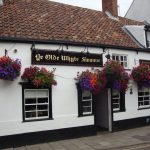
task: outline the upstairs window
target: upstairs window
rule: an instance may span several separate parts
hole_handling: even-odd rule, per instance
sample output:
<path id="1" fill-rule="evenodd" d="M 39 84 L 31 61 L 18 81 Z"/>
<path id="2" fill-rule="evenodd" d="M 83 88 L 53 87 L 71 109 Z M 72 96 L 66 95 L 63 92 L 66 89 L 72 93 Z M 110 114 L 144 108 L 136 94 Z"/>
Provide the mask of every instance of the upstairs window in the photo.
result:
<path id="1" fill-rule="evenodd" d="M 118 61 L 124 68 L 128 68 L 128 56 L 127 55 L 117 54 L 112 54 L 112 60 Z"/>

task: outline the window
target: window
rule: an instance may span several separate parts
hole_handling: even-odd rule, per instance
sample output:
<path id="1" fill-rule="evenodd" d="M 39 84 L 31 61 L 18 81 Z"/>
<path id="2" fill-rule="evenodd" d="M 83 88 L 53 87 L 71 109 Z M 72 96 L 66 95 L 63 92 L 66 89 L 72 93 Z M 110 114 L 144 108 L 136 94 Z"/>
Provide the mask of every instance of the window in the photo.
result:
<path id="1" fill-rule="evenodd" d="M 92 92 L 88 91 L 82 91 L 79 85 L 77 86 L 78 88 L 77 87 L 78 91 L 78 112 L 79 116 L 93 115 L 93 96 Z"/>
<path id="2" fill-rule="evenodd" d="M 146 42 L 147 48 L 150 48 L 150 31 L 146 31 Z"/>
<path id="3" fill-rule="evenodd" d="M 141 87 L 143 88 L 139 88 L 138 93 L 138 107 L 141 108 L 149 108 L 150 106 L 150 88 L 146 87 Z"/>
<path id="4" fill-rule="evenodd" d="M 150 48 L 150 25 L 148 23 L 146 26 L 145 24 L 144 30 L 145 28 L 145 32 L 146 44 L 147 48 Z"/>
<path id="5" fill-rule="evenodd" d="M 43 120 L 47 120 L 52 118 L 52 112 L 51 95 L 51 89 L 42 89 L 36 88 L 32 86 L 28 85 L 25 85 L 28 83 L 22 83 L 23 103 L 23 121 L 30 121 Z"/>
<path id="6" fill-rule="evenodd" d="M 112 54 L 112 60 L 118 61 L 123 67 L 127 68 L 128 66 L 128 62 L 127 55 L 126 55 Z"/>
<path id="7" fill-rule="evenodd" d="M 120 92 L 116 91 L 118 90 L 113 90 L 112 95 L 112 101 L 113 107 L 113 111 L 119 111 L 120 109 Z"/>
<path id="8" fill-rule="evenodd" d="M 118 90 L 113 89 L 112 92 L 112 104 L 113 110 L 114 112 L 119 111 L 125 111 L 125 93 L 117 91 Z"/>
<path id="9" fill-rule="evenodd" d="M 88 114 L 92 114 L 92 93 L 89 91 L 82 91 L 82 103 L 83 115 Z"/>

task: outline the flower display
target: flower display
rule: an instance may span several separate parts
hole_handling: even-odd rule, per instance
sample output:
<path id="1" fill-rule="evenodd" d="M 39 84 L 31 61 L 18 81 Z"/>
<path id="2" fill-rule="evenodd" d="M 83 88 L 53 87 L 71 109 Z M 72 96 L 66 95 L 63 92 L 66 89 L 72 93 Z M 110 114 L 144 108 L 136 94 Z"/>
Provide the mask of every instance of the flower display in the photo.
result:
<path id="1" fill-rule="evenodd" d="M 78 72 L 77 75 L 77 80 L 82 90 L 87 90 L 91 91 L 95 94 L 100 92 L 105 86 L 106 80 L 104 75 L 101 71 L 97 70 L 93 70 L 91 73 L 89 70 L 85 70 L 87 71 L 84 71 L 81 73 Z"/>
<path id="2" fill-rule="evenodd" d="M 19 59 L 14 60 L 7 56 L 2 56 L 4 57 L 0 57 L 0 79 L 13 81 L 15 79 L 20 75 L 21 67 L 21 63 Z"/>
<path id="3" fill-rule="evenodd" d="M 133 79 L 133 80 L 137 82 L 139 86 L 141 86 L 150 87 L 150 66 L 145 64 L 142 64 L 138 66 L 133 68 L 132 73 L 131 71 L 131 76 Z"/>
<path id="4" fill-rule="evenodd" d="M 113 88 L 119 91 L 126 91 L 128 87 L 129 76 L 127 72 L 125 71 L 124 67 L 120 64 L 119 63 L 119 62 L 112 60 L 111 60 L 107 62 L 106 63 L 104 66 L 103 71 L 106 76 L 107 85 L 109 85 Z"/>
<path id="5" fill-rule="evenodd" d="M 23 75 L 20 77 L 24 80 L 30 82 L 35 86 L 38 87 L 48 87 L 48 88 L 52 86 L 50 85 L 56 85 L 57 83 L 54 79 L 54 69 L 53 71 L 49 71 L 44 68 L 40 68 L 35 66 L 30 66 L 32 67 L 25 68 Z"/>

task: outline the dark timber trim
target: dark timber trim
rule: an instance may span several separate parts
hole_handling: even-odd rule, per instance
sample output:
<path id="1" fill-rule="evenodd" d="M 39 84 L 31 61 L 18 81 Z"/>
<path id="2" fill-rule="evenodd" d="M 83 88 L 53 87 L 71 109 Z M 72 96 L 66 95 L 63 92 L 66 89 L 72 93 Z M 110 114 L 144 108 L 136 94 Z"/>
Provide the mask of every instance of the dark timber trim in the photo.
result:
<path id="1" fill-rule="evenodd" d="M 143 126 L 150 125 L 150 116 L 144 116 L 146 117 L 141 117 L 129 119 L 127 119 L 116 121 L 113 122 L 113 131 L 118 131 L 132 128 L 139 127 Z"/>
<path id="2" fill-rule="evenodd" d="M 21 38 L 5 37 L 0 37 L 0 42 L 13 42 L 24 43 L 33 44 L 31 43 L 38 44 L 62 44 L 66 45 L 79 46 L 85 46 L 103 48 L 111 48 L 123 50 L 129 50 L 133 51 L 146 52 L 150 53 L 150 48 L 137 48 L 129 47 L 121 46 L 111 45 L 99 44 L 89 43 L 75 42 L 71 41 L 55 40 L 41 40 L 31 39 Z"/>
<path id="3" fill-rule="evenodd" d="M 77 138 L 81 137 L 88 136 L 96 135 L 96 129 L 94 125 L 89 125 L 91 126 L 83 126 L 70 128 L 62 129 L 52 130 L 36 132 L 26 133 L 13 135 L 5 136 L 1 136 L 0 139 L 0 149 L 2 149 L 11 147 L 18 147 L 26 145 L 36 144 L 39 143 L 43 143 L 53 141 L 62 140 L 66 139 Z"/>

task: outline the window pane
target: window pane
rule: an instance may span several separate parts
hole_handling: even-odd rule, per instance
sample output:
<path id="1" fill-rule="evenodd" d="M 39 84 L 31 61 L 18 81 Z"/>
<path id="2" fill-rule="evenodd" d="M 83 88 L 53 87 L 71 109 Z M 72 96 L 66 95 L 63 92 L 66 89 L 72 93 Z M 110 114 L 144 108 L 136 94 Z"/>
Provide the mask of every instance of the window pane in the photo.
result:
<path id="1" fill-rule="evenodd" d="M 113 60 L 116 60 L 114 54 L 112 57 Z"/>
<path id="2" fill-rule="evenodd" d="M 91 106 L 92 102 L 90 101 L 83 101 L 83 106 Z"/>
<path id="3" fill-rule="evenodd" d="M 143 101 L 143 97 L 139 97 L 139 101 Z"/>
<path id="4" fill-rule="evenodd" d="M 124 62 L 124 67 L 127 67 L 127 62 Z"/>
<path id="5" fill-rule="evenodd" d="M 121 58 L 121 61 L 123 61 L 123 56 L 119 57 Z"/>
<path id="6" fill-rule="evenodd" d="M 47 110 L 48 109 L 48 105 L 38 105 L 37 108 L 39 110 Z"/>
<path id="7" fill-rule="evenodd" d="M 25 99 L 25 103 L 28 104 L 35 104 L 36 103 L 36 99 L 34 98 L 27 98 L 29 99 Z"/>
<path id="8" fill-rule="evenodd" d="M 113 108 L 116 109 L 114 108 L 119 108 L 119 104 L 113 104 Z"/>
<path id="9" fill-rule="evenodd" d="M 124 56 L 124 61 L 127 61 L 127 56 Z"/>
<path id="10" fill-rule="evenodd" d="M 38 98 L 38 103 L 48 103 L 48 98 Z"/>
<path id="11" fill-rule="evenodd" d="M 138 92 L 139 97 L 140 96 L 143 96 L 144 94 L 144 92 Z"/>
<path id="12" fill-rule="evenodd" d="M 120 96 L 120 94 L 117 90 L 113 89 L 113 94 L 112 92 L 113 98 L 115 98 Z"/>
<path id="13" fill-rule="evenodd" d="M 36 109 L 36 105 L 26 105 L 25 107 L 25 111 L 35 111 Z"/>
<path id="14" fill-rule="evenodd" d="M 82 91 L 82 99 L 84 100 L 93 98 L 91 97 L 92 95 L 90 91 L 89 91 Z"/>
<path id="15" fill-rule="evenodd" d="M 145 95 L 149 95 L 149 92 L 145 92 Z"/>
<path id="16" fill-rule="evenodd" d="M 38 117 L 41 117 L 48 116 L 48 111 L 38 111 Z"/>
<path id="17" fill-rule="evenodd" d="M 26 112 L 26 118 L 29 118 L 36 117 L 36 112 Z"/>
<path id="18" fill-rule="evenodd" d="M 144 97 L 144 100 L 149 100 L 149 97 Z"/>
<path id="19" fill-rule="evenodd" d="M 37 97 L 48 97 L 48 90 L 38 90 L 37 93 Z"/>
<path id="20" fill-rule="evenodd" d="M 149 101 L 145 101 L 144 104 L 145 105 L 149 105 Z"/>
<path id="21" fill-rule="evenodd" d="M 119 56 L 116 56 L 116 61 L 119 61 Z"/>
<path id="22" fill-rule="evenodd" d="M 36 91 L 34 90 L 25 90 L 25 97 L 29 98 L 32 97 L 36 97 Z"/>
<path id="23" fill-rule="evenodd" d="M 119 99 L 113 99 L 113 103 L 119 103 Z"/>
<path id="24" fill-rule="evenodd" d="M 83 107 L 83 112 L 86 113 L 91 112 L 91 107 Z"/>

